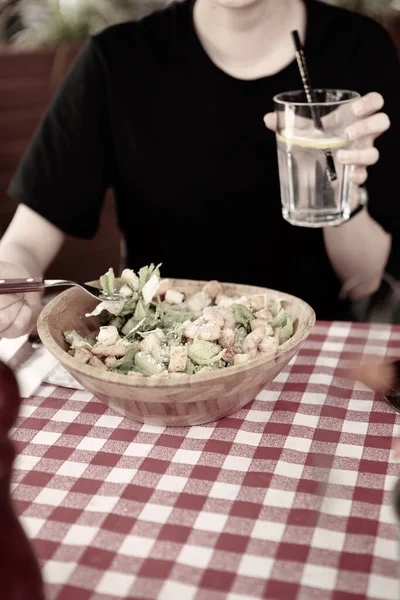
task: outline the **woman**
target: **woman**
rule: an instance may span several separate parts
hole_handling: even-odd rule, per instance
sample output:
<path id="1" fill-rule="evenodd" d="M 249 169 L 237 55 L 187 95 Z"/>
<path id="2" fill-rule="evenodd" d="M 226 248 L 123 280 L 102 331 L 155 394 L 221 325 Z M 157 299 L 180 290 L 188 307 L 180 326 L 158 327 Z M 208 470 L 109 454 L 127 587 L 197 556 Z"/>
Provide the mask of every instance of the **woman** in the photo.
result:
<path id="1" fill-rule="evenodd" d="M 0 278 L 42 274 L 61 246 L 65 233 L 90 239 L 95 233 L 106 188 L 114 187 L 120 226 L 126 241 L 129 266 L 136 268 L 151 261 L 163 262 L 163 275 L 259 284 L 297 294 L 312 304 L 319 318 L 336 318 L 340 286 L 357 276 L 361 284 L 352 290 L 353 299 L 366 296 L 378 288 L 390 249 L 391 237 L 400 227 L 399 210 L 393 194 L 396 181 L 396 158 L 400 128 L 398 109 L 399 76 L 397 54 L 389 37 L 379 25 L 364 17 L 311 0 L 185 0 L 138 22 L 118 25 L 89 40 L 44 119 L 11 184 L 10 193 L 21 204 L 0 245 Z M 294 227 L 282 220 L 277 167 L 272 97 L 277 93 L 301 87 L 290 32 L 297 28 L 304 41 L 314 86 L 356 89 L 363 97 L 355 105 L 358 121 L 347 134 L 358 141 L 359 150 L 341 152 L 340 161 L 357 165 L 354 176 L 360 186 L 367 180 L 366 168 L 380 160 L 370 171 L 368 182 L 369 207 L 342 226 L 321 231 Z M 37 295 L 20 298 L 11 295 L 0 299 L 0 329 L 2 336 L 17 336 L 30 327 L 39 303 Z M 389 118 L 393 127 L 374 145 L 374 140 L 389 128 Z M 381 112 L 384 97 L 386 114 Z"/>

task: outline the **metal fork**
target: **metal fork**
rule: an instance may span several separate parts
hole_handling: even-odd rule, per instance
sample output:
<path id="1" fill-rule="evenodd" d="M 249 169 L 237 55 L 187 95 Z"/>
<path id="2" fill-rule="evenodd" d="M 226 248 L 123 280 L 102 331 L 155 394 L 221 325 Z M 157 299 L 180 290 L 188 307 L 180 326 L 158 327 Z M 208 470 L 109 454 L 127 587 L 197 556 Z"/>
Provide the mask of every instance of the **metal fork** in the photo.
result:
<path id="1" fill-rule="evenodd" d="M 116 301 L 125 300 L 124 296 L 118 292 L 112 293 L 107 293 L 93 286 L 68 280 L 64 280 L 60 279 L 56 280 L 45 280 L 42 278 L 29 278 L 25 279 L 0 279 L 0 294 L 22 293 L 37 292 L 41 292 L 48 288 L 57 287 L 77 286 L 90 295 L 100 301 Z"/>

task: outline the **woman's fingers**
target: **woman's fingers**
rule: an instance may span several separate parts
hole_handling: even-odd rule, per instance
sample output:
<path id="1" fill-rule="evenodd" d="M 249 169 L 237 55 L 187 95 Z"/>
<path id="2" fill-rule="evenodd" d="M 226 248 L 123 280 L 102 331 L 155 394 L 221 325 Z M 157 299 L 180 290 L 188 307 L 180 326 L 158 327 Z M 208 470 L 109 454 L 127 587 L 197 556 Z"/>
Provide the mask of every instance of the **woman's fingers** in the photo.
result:
<path id="1" fill-rule="evenodd" d="M 363 149 L 341 150 L 337 153 L 337 158 L 338 162 L 344 165 L 371 166 L 377 163 L 379 159 L 379 152 L 376 147 L 372 147 Z"/>
<path id="2" fill-rule="evenodd" d="M 277 117 L 276 113 L 267 113 L 264 118 L 264 122 L 267 128 L 274 132 L 276 131 L 277 125 Z"/>
<path id="3" fill-rule="evenodd" d="M 353 113 L 358 117 L 364 117 L 372 115 L 376 113 L 382 109 L 384 105 L 384 99 L 382 95 L 377 92 L 370 92 L 354 102 L 352 106 Z"/>
<path id="4" fill-rule="evenodd" d="M 357 381 L 360 381 L 373 390 L 377 392 L 384 392 L 394 384 L 396 374 L 394 364 L 389 362 L 380 362 L 378 358 L 375 363 L 369 360 L 361 363 L 352 370 L 350 374 L 351 378 Z"/>
<path id="5" fill-rule="evenodd" d="M 382 112 L 375 113 L 367 116 L 353 123 L 346 128 L 346 134 L 350 140 L 354 141 L 369 137 L 373 139 L 379 136 L 389 129 L 391 124 L 388 115 Z M 277 123 L 277 117 L 275 113 L 269 113 L 264 117 L 264 121 L 267 128 L 273 131 L 276 131 Z M 323 119 L 325 126 L 332 126 L 333 117 L 334 112 Z M 376 95 L 380 97 L 382 97 L 378 94 Z"/>
<path id="6" fill-rule="evenodd" d="M 25 334 L 31 329 L 34 324 L 35 317 L 31 308 L 22 300 L 20 302 L 10 308 L 0 312 L 0 337 L 15 338 Z"/>
<path id="7" fill-rule="evenodd" d="M 19 294 L 1 294 L 0 297 L 0 311 L 9 307 L 19 302 L 23 299 L 23 295 Z"/>
<path id="8" fill-rule="evenodd" d="M 377 113 L 354 123 L 346 129 L 346 135 L 353 141 L 366 137 L 370 137 L 374 138 L 382 134 L 390 128 L 390 118 L 384 113 Z"/>
<path id="9" fill-rule="evenodd" d="M 39 292 L 32 292 L 24 294 L 24 299 L 26 303 L 35 313 L 39 314 L 39 313 L 43 307 L 42 296 L 43 295 Z"/>
<path id="10" fill-rule="evenodd" d="M 352 173 L 350 175 L 350 179 L 351 181 L 359 186 L 362 186 L 367 181 L 368 177 L 368 173 L 366 168 L 364 167 L 359 167 L 354 169 Z"/>
<path id="11" fill-rule="evenodd" d="M 24 303 L 23 299 L 20 299 L 19 301 L 12 304 L 7 307 L 0 309 L 0 335 L 1 337 L 5 335 L 5 333 L 9 327 L 15 320 L 18 316 L 21 310 Z"/>

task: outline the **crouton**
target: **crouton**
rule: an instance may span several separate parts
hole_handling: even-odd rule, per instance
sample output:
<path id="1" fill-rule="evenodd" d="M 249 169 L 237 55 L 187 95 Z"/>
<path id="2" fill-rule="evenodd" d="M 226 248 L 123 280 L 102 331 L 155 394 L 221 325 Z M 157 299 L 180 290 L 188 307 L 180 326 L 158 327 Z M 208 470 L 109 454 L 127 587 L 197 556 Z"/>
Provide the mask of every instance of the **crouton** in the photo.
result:
<path id="1" fill-rule="evenodd" d="M 114 356 L 107 356 L 104 360 L 104 362 L 108 369 L 109 368 L 111 367 L 117 362 L 117 358 Z"/>
<path id="2" fill-rule="evenodd" d="M 92 356 L 91 352 L 88 349 L 84 348 L 77 348 L 74 352 L 74 357 L 79 363 L 83 364 L 87 364 Z"/>
<path id="3" fill-rule="evenodd" d="M 90 366 L 104 370 L 107 370 L 107 366 L 98 358 L 95 356 L 91 356 L 91 357 L 88 363 Z"/>
<path id="4" fill-rule="evenodd" d="M 251 307 L 253 311 L 259 311 L 265 309 L 266 307 L 267 298 L 265 294 L 254 294 L 256 295 L 252 295 L 250 299 L 251 303 Z"/>
<path id="5" fill-rule="evenodd" d="M 220 294 L 216 299 L 216 303 L 218 306 L 225 307 L 230 307 L 235 304 L 238 304 L 246 306 L 249 308 L 250 306 L 250 301 L 248 297 L 247 296 L 235 297 L 230 297 Z"/>
<path id="6" fill-rule="evenodd" d="M 170 360 L 168 368 L 168 372 L 181 372 L 185 371 L 187 363 L 188 351 L 187 346 L 177 346 L 171 347 L 170 356 Z"/>
<path id="7" fill-rule="evenodd" d="M 89 350 L 91 349 L 91 344 L 75 330 L 64 331 L 64 336 L 66 341 L 70 345 L 73 350 L 77 348 L 85 348 Z"/>
<path id="8" fill-rule="evenodd" d="M 255 314 L 256 318 L 261 319 L 268 321 L 272 319 L 273 317 L 273 315 L 271 311 L 267 309 L 263 309 L 263 310 L 256 311 Z"/>
<path id="9" fill-rule="evenodd" d="M 215 280 L 211 280 L 202 287 L 204 293 L 205 293 L 213 300 L 220 294 L 222 293 L 222 288 L 221 284 L 217 281 Z"/>
<path id="10" fill-rule="evenodd" d="M 172 305 L 178 305 L 183 303 L 185 297 L 184 294 L 176 290 L 170 289 L 168 289 L 165 294 L 165 302 Z"/>
<path id="11" fill-rule="evenodd" d="M 160 296 L 164 296 L 168 289 L 169 289 L 170 283 L 168 279 L 164 279 L 160 281 L 157 294 Z"/>
<path id="12" fill-rule="evenodd" d="M 121 357 L 125 355 L 129 349 L 129 345 L 119 343 L 117 344 L 108 346 L 104 345 L 97 345 L 92 348 L 92 353 L 97 356 L 101 356 L 105 357 L 108 356 Z"/>

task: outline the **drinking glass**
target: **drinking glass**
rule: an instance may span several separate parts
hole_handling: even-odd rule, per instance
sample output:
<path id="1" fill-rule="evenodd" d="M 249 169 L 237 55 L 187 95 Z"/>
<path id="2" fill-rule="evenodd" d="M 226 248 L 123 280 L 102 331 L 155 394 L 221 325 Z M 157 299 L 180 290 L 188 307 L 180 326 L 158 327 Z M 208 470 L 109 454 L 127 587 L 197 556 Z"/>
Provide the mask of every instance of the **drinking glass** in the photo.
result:
<path id="1" fill-rule="evenodd" d="M 344 130 L 358 119 L 352 109 L 352 104 L 360 95 L 356 91 L 333 89 L 314 90 L 316 102 L 311 103 L 307 102 L 304 90 L 285 92 L 274 97 L 274 105 L 277 116 L 277 129 L 276 134 L 283 218 L 294 225 L 313 228 L 338 225 L 349 219 L 352 207 L 352 199 L 356 197 L 356 186 L 352 184 L 350 176 L 354 166 L 340 164 L 337 159 L 337 152 L 343 149 L 350 149 L 355 146 L 346 135 Z"/>

